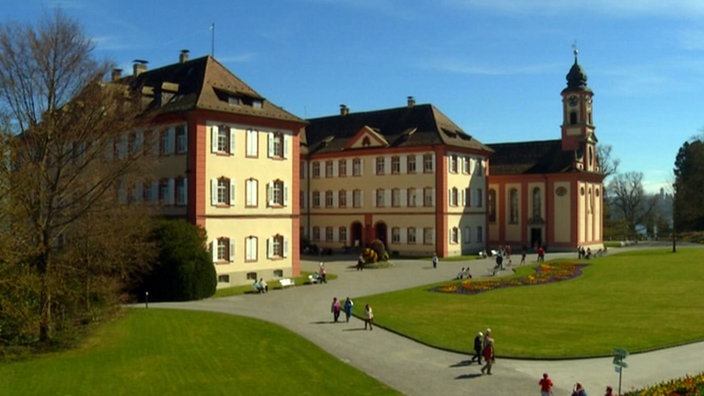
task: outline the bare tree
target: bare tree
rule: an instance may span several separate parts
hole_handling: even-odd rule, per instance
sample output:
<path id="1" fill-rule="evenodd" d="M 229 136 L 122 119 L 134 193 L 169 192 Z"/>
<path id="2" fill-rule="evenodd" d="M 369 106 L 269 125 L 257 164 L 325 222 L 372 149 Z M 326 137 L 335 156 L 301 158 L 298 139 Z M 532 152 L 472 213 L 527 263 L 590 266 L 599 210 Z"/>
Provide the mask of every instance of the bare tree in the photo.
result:
<path id="1" fill-rule="evenodd" d="M 146 173 L 141 140 L 130 139 L 128 133 L 139 127 L 140 109 L 122 89 L 101 83 L 112 65 L 95 61 L 91 56 L 93 45 L 77 23 L 57 10 L 31 26 L 13 24 L 0 27 L 0 109 L 2 124 L 0 184 L 4 198 L 0 202 L 0 240 L 0 278 L 15 276 L 27 283 L 24 291 L 0 282 L 0 298 L 27 305 L 13 314 L 26 316 L 14 326 L 24 329 L 25 336 L 50 341 L 55 330 L 68 330 L 71 324 L 96 315 L 96 304 L 106 309 L 117 301 L 116 294 L 133 269 L 147 262 L 142 255 L 149 252 L 142 243 L 146 217 L 142 208 L 124 206 L 128 187 L 139 183 Z M 6 301 L 0 301 L 0 320 L 7 320 Z M 23 327 L 27 322 L 37 326 L 33 330 Z"/>
<path id="2" fill-rule="evenodd" d="M 617 158 L 612 158 L 612 146 L 600 144 L 601 145 L 597 145 L 597 156 L 601 170 L 605 178 L 615 174 L 618 170 L 618 166 L 620 165 L 620 160 Z"/>
<path id="3" fill-rule="evenodd" d="M 643 174 L 640 172 L 628 172 L 623 174 L 617 174 L 608 185 L 609 197 L 612 207 L 618 210 L 619 214 L 628 226 L 629 232 L 635 234 L 637 225 L 643 225 L 652 213 L 657 203 L 657 196 L 646 196 L 642 184 Z"/>

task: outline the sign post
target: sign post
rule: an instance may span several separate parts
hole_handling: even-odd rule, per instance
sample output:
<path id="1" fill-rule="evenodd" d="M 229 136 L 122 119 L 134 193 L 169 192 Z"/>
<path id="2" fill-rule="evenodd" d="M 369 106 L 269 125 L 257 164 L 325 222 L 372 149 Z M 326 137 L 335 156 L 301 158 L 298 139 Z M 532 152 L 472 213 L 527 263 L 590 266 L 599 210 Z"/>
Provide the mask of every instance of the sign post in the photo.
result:
<path id="1" fill-rule="evenodd" d="M 619 373 L 619 379 L 618 394 L 621 394 L 622 376 L 623 368 L 627 368 L 628 366 L 624 359 L 630 354 L 627 350 L 619 348 L 614 348 L 614 354 L 613 363 L 615 366 L 615 371 Z"/>

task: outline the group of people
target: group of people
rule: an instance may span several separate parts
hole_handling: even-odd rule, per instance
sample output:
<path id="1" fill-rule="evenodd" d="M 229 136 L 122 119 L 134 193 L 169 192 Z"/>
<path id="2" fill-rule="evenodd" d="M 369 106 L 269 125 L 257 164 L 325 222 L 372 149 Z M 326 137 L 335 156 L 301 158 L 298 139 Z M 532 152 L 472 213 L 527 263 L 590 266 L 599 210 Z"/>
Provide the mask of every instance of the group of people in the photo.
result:
<path id="1" fill-rule="evenodd" d="M 482 365 L 482 359 L 484 359 L 484 365 L 482 366 L 480 371 L 484 374 L 492 375 L 491 369 L 495 361 L 494 344 L 494 340 L 491 334 L 491 329 L 488 327 L 484 333 L 478 332 L 474 339 L 474 355 L 470 361 L 470 364 L 475 361 L 480 365 Z"/>
<path id="2" fill-rule="evenodd" d="M 268 291 L 268 285 L 266 281 L 262 278 L 258 281 L 257 282 L 256 278 L 253 284 L 253 288 L 259 293 L 267 293 Z"/>
<path id="3" fill-rule="evenodd" d="M 334 297 L 331 306 L 330 310 L 333 315 L 333 321 L 337 323 L 339 319 L 341 312 L 344 311 L 346 318 L 346 322 L 349 322 L 350 318 L 352 314 L 352 310 L 354 306 L 354 302 L 348 297 L 346 299 L 342 304 L 337 297 Z M 374 317 L 372 309 L 370 305 L 366 303 L 364 310 L 364 318 L 365 330 L 370 329 L 368 330 L 373 330 L 373 319 Z"/>
<path id="4" fill-rule="evenodd" d="M 540 387 L 541 391 L 541 396 L 552 396 L 553 394 L 552 389 L 554 385 L 547 373 L 544 373 L 542 377 L 538 383 Z M 573 386 L 573 390 L 570 396 L 587 396 L 587 392 L 582 384 L 578 382 Z M 605 396 L 614 396 L 613 389 L 611 386 L 607 386 Z"/>
<path id="5" fill-rule="evenodd" d="M 470 267 L 462 267 L 461 269 L 456 276 L 456 279 L 460 280 L 463 279 L 472 279 L 471 270 L 470 272 Z"/>

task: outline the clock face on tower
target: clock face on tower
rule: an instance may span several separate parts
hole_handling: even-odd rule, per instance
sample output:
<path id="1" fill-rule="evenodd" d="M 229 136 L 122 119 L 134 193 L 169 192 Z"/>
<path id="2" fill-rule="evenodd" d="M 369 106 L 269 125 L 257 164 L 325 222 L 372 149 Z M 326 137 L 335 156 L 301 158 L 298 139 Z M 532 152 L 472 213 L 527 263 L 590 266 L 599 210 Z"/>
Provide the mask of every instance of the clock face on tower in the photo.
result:
<path id="1" fill-rule="evenodd" d="M 576 95 L 572 95 L 568 97 L 568 101 L 569 105 L 573 107 L 577 105 L 578 103 L 578 98 Z"/>

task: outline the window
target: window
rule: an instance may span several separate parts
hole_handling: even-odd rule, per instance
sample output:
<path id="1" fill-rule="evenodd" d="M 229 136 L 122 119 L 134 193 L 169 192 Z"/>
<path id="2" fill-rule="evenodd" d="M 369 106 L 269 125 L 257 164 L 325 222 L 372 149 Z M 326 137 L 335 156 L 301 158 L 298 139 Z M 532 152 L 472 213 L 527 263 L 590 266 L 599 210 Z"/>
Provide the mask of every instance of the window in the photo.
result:
<path id="1" fill-rule="evenodd" d="M 471 228 L 468 226 L 467 225 L 464 229 L 463 238 L 464 236 L 464 244 L 470 244 L 471 242 Z"/>
<path id="2" fill-rule="evenodd" d="M 483 205 L 483 191 L 480 187 L 476 190 L 477 194 L 476 200 L 477 204 L 477 207 L 482 207 Z"/>
<path id="3" fill-rule="evenodd" d="M 246 207 L 258 207 L 258 180 L 251 178 L 246 181 Z"/>
<path id="4" fill-rule="evenodd" d="M 570 125 L 576 125 L 577 123 L 577 112 L 575 111 L 571 111 L 569 115 L 570 121 Z"/>
<path id="5" fill-rule="evenodd" d="M 219 282 L 217 283 L 225 283 L 229 284 L 230 283 L 230 279 L 229 275 L 225 274 L 220 274 L 222 275 L 218 275 L 217 281 Z"/>
<path id="6" fill-rule="evenodd" d="M 229 262 L 233 261 L 234 257 L 234 246 L 231 242 L 229 238 L 221 237 L 216 240 L 216 249 L 215 258 L 217 262 Z"/>
<path id="7" fill-rule="evenodd" d="M 143 187 L 143 202 L 154 203 L 158 200 L 158 182 L 154 181 L 155 182 L 146 182 Z"/>
<path id="8" fill-rule="evenodd" d="M 330 178 L 334 176 L 333 171 L 333 161 L 326 161 L 325 164 L 325 176 L 326 178 Z"/>
<path id="9" fill-rule="evenodd" d="M 302 161 L 300 162 L 299 171 L 299 175 L 301 180 L 306 179 L 307 167 L 308 166 L 306 161 Z"/>
<path id="10" fill-rule="evenodd" d="M 250 262 L 257 261 L 258 257 L 258 238 L 254 236 L 249 236 L 245 238 L 245 261 Z"/>
<path id="11" fill-rule="evenodd" d="M 338 240 L 346 245 L 347 239 L 347 231 L 346 227 L 342 226 L 338 228 Z"/>
<path id="12" fill-rule="evenodd" d="M 354 160 L 353 158 L 353 176 L 361 176 L 362 174 L 362 164 L 360 159 L 359 158 L 355 158 Z"/>
<path id="13" fill-rule="evenodd" d="M 391 206 L 394 207 L 400 207 L 401 205 L 401 194 L 399 188 L 395 188 L 391 190 Z"/>
<path id="14" fill-rule="evenodd" d="M 347 175 L 347 161 L 344 159 L 338 161 L 338 176 L 342 177 L 346 177 Z"/>
<path id="15" fill-rule="evenodd" d="M 279 132 L 273 132 L 268 134 L 269 138 L 268 145 L 268 156 L 271 158 L 286 158 L 285 137 L 283 133 Z"/>
<path id="16" fill-rule="evenodd" d="M 463 157 L 462 158 L 462 173 L 466 174 L 470 174 L 470 158 L 466 156 L 465 156 Z"/>
<path id="17" fill-rule="evenodd" d="M 464 200 L 463 205 L 466 207 L 470 207 L 471 205 L 471 190 L 469 187 L 464 189 Z"/>
<path id="18" fill-rule="evenodd" d="M 385 205 L 385 190 L 383 189 L 378 189 L 376 190 L 375 199 L 376 207 L 384 207 Z"/>
<path id="19" fill-rule="evenodd" d="M 211 204 L 214 206 L 233 206 L 235 203 L 235 186 L 229 178 L 223 177 L 211 180 Z"/>
<path id="20" fill-rule="evenodd" d="M 538 219 L 542 218 L 541 211 L 542 204 L 541 201 L 541 193 L 540 188 L 536 187 L 533 190 L 533 203 L 532 201 L 533 207 L 533 218 L 537 220 Z"/>
<path id="21" fill-rule="evenodd" d="M 188 152 L 188 139 L 186 127 L 184 125 L 180 125 L 175 127 L 176 147 L 176 152 L 180 154 Z"/>
<path id="22" fill-rule="evenodd" d="M 519 210 L 518 206 L 519 202 L 517 189 L 514 188 L 509 191 L 509 223 L 514 224 L 518 223 L 519 214 Z"/>
<path id="23" fill-rule="evenodd" d="M 376 174 L 379 175 L 384 175 L 385 173 L 385 158 L 383 157 L 377 157 L 376 160 Z"/>
<path id="24" fill-rule="evenodd" d="M 424 173 L 432 173 L 433 171 L 433 155 L 431 154 L 425 154 L 423 157 L 423 169 Z"/>
<path id="25" fill-rule="evenodd" d="M 362 206 L 362 194 L 361 190 L 357 190 L 359 189 L 353 191 L 353 207 L 356 208 L 361 208 Z"/>
<path id="26" fill-rule="evenodd" d="M 431 228 L 423 228 L 423 243 L 427 245 L 430 245 L 434 243 L 433 240 L 433 229 Z"/>
<path id="27" fill-rule="evenodd" d="M 246 132 L 246 157 L 258 157 L 258 131 L 249 128 Z"/>
<path id="28" fill-rule="evenodd" d="M 312 240 L 316 241 L 320 241 L 320 229 L 318 226 L 314 226 L 312 230 Z"/>
<path id="29" fill-rule="evenodd" d="M 332 208 L 334 203 L 333 200 L 333 192 L 329 190 L 325 192 L 325 207 L 328 208 Z"/>
<path id="30" fill-rule="evenodd" d="M 478 159 L 477 158 L 476 163 L 474 175 L 479 177 L 484 176 L 485 173 L 484 168 L 484 160 Z"/>
<path id="31" fill-rule="evenodd" d="M 325 241 L 330 242 L 331 242 L 334 240 L 334 236 L 333 227 L 328 226 L 328 227 L 325 228 Z"/>
<path id="32" fill-rule="evenodd" d="M 160 138 L 159 151 L 161 155 L 169 155 L 174 153 L 175 132 L 173 128 L 168 128 L 160 131 Z M 119 157 L 119 150 L 118 155 Z"/>
<path id="33" fill-rule="evenodd" d="M 407 203 L 408 207 L 416 207 L 417 203 L 417 190 L 414 188 L 408 188 L 407 191 Z"/>
<path id="34" fill-rule="evenodd" d="M 315 178 L 319 178 L 320 176 L 320 163 L 316 161 L 312 163 L 312 177 Z"/>
<path id="35" fill-rule="evenodd" d="M 300 190 L 299 193 L 299 206 L 302 210 L 303 209 L 306 207 L 305 192 L 302 190 Z"/>
<path id="36" fill-rule="evenodd" d="M 275 207 L 279 207 L 286 206 L 288 202 L 287 192 L 287 188 L 285 184 L 282 180 L 275 180 L 268 184 L 268 196 L 269 206 Z"/>
<path id="37" fill-rule="evenodd" d="M 449 192 L 449 206 L 455 207 L 458 206 L 459 199 L 458 198 L 458 189 L 454 186 Z"/>
<path id="38" fill-rule="evenodd" d="M 338 193 L 338 207 L 341 208 L 346 208 L 347 206 L 347 192 L 344 190 L 340 190 Z"/>
<path id="39" fill-rule="evenodd" d="M 316 191 L 314 191 L 312 195 L 312 207 L 315 208 L 319 208 L 320 206 L 320 192 Z"/>
<path id="40" fill-rule="evenodd" d="M 433 206 L 433 189 L 431 188 L 424 188 L 423 191 L 423 206 L 428 207 Z"/>
<path id="41" fill-rule="evenodd" d="M 477 226 L 476 231 L 477 229 L 476 241 L 480 243 L 483 242 L 483 227 L 481 226 Z"/>
<path id="42" fill-rule="evenodd" d="M 407 173 L 412 174 L 416 173 L 416 156 L 414 155 L 409 155 L 406 157 L 407 165 Z"/>
<path id="43" fill-rule="evenodd" d="M 183 177 L 180 177 L 175 180 L 175 185 L 176 205 L 182 206 L 188 204 L 187 195 L 187 179 Z"/>
<path id="44" fill-rule="evenodd" d="M 235 134 L 234 130 L 229 127 L 225 125 L 220 126 L 212 127 L 211 134 L 212 143 L 211 150 L 213 152 L 221 154 L 234 154 L 235 144 Z"/>
<path id="45" fill-rule="evenodd" d="M 393 227 L 391 231 L 391 237 L 392 243 L 397 244 L 401 243 L 400 242 L 400 228 L 398 227 Z"/>
<path id="46" fill-rule="evenodd" d="M 391 159 L 391 173 L 394 174 L 399 174 L 400 172 L 400 158 L 397 156 L 393 156 Z"/>
<path id="47" fill-rule="evenodd" d="M 174 201 L 174 179 L 163 179 L 159 181 L 159 202 L 163 205 L 173 205 Z"/>
<path id="48" fill-rule="evenodd" d="M 496 190 L 492 189 L 489 190 L 488 199 L 488 209 L 487 207 L 488 215 L 488 219 L 490 223 L 495 223 L 496 221 Z"/>
<path id="49" fill-rule="evenodd" d="M 277 234 L 268 240 L 268 258 L 281 258 L 286 257 L 286 246 L 285 240 L 283 236 Z"/>
<path id="50" fill-rule="evenodd" d="M 458 164 L 457 155 L 453 155 L 455 154 L 449 156 L 449 169 L 450 173 L 458 173 Z"/>
<path id="51" fill-rule="evenodd" d="M 412 227 L 409 227 L 407 230 L 407 239 L 408 244 L 415 244 L 416 242 L 416 228 Z"/>
<path id="52" fill-rule="evenodd" d="M 459 242 L 459 229 L 456 227 L 454 227 L 450 229 L 449 236 L 449 242 L 452 244 L 458 244 Z"/>

